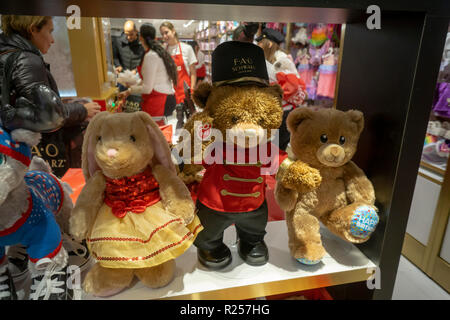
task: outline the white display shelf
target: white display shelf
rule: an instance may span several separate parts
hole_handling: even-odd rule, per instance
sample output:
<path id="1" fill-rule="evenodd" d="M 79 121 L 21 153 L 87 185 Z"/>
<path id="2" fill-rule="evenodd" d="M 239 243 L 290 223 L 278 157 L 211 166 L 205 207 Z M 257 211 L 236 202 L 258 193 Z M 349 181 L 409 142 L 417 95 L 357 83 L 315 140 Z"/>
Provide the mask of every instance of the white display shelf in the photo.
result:
<path id="1" fill-rule="evenodd" d="M 231 265 L 221 271 L 211 271 L 200 265 L 197 259 L 196 247 L 192 246 L 181 256 L 176 259 L 176 269 L 175 278 L 168 286 L 158 289 L 150 289 L 135 279 L 131 287 L 107 299 L 128 300 L 161 299 L 249 299 L 264 296 L 363 281 L 369 279 L 376 265 L 371 261 L 355 246 L 333 235 L 326 228 L 321 228 L 323 245 L 328 252 L 320 264 L 313 266 L 302 265 L 290 256 L 288 245 L 287 227 L 285 221 L 274 221 L 267 224 L 265 241 L 269 249 L 269 262 L 263 266 L 255 267 L 247 265 L 237 254 L 236 235 L 234 226 L 227 229 L 224 234 L 224 241 L 231 249 L 233 260 Z M 83 299 L 101 299 L 90 295 L 85 295 Z"/>

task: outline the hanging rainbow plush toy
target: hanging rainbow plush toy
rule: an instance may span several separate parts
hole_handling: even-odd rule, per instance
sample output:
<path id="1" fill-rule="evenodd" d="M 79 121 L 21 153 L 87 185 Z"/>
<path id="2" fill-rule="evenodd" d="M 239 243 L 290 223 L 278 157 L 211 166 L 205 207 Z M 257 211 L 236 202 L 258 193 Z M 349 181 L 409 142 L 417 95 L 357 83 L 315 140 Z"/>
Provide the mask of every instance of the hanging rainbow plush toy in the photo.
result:
<path id="1" fill-rule="evenodd" d="M 425 146 L 431 143 L 435 143 L 437 141 L 437 137 L 427 133 L 424 141 L 424 146 Z"/>
<path id="2" fill-rule="evenodd" d="M 318 25 L 312 30 L 310 41 L 311 45 L 316 46 L 320 46 L 328 39 L 327 34 L 327 26 L 325 25 Z"/>

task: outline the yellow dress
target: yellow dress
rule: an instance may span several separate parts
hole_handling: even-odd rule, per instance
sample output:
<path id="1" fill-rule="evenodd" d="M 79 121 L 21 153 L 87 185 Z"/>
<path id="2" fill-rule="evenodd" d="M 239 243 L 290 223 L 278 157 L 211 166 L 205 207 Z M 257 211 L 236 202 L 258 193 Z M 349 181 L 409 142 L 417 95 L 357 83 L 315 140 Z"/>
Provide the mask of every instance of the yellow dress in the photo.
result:
<path id="1" fill-rule="evenodd" d="M 183 219 L 169 213 L 163 207 L 161 201 L 147 208 L 144 213 L 128 212 L 123 218 L 119 218 L 114 215 L 111 208 L 105 204 L 100 209 L 87 242 L 90 251 L 101 265 L 108 268 L 143 268 L 155 266 L 177 257 L 186 251 L 193 243 L 197 235 L 203 228 L 197 215 L 189 225 L 185 225 Z"/>
<path id="2" fill-rule="evenodd" d="M 165 210 L 160 200 L 158 184 L 151 172 L 151 168 L 147 168 L 144 172 L 133 176 L 115 180 L 106 177 L 105 201 L 98 213 L 87 240 L 87 244 L 90 251 L 102 266 L 108 268 L 145 268 L 155 266 L 177 257 L 186 251 L 193 243 L 197 235 L 203 228 L 197 215 L 190 224 L 186 225 L 183 219 Z"/>

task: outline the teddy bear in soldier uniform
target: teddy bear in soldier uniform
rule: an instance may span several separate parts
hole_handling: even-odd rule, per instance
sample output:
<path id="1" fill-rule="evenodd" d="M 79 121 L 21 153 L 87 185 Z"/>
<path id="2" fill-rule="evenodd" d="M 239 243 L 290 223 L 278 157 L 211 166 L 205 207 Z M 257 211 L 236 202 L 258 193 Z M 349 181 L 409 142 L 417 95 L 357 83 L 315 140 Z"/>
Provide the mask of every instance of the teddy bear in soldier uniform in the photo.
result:
<path id="1" fill-rule="evenodd" d="M 199 234 L 194 243 L 198 250 L 198 258 L 201 264 L 211 269 L 222 269 L 232 262 L 231 250 L 223 243 L 223 231 L 234 223 L 238 237 L 238 254 L 247 263 L 254 266 L 263 265 L 268 261 L 269 254 L 264 239 L 268 216 L 268 209 L 265 197 L 265 187 L 267 174 L 276 174 L 279 153 L 274 136 L 282 121 L 282 111 L 281 104 L 283 92 L 278 84 L 270 85 L 263 50 L 252 43 L 229 41 L 218 46 L 212 54 L 212 84 L 204 82 L 194 91 L 193 100 L 203 111 L 193 115 L 184 127 L 193 139 L 202 138 L 201 148 L 197 148 L 197 153 L 192 152 L 192 158 L 197 160 L 185 165 L 182 175 L 185 181 L 196 174 L 199 169 L 206 168 L 198 188 L 197 199 L 198 215 L 204 228 Z M 310 179 L 305 188 L 317 188 L 318 180 Z M 318 172 L 305 165 L 305 174 L 318 175 Z M 202 152 L 201 162 L 197 162 Z M 205 138 L 205 133 L 210 136 Z"/>

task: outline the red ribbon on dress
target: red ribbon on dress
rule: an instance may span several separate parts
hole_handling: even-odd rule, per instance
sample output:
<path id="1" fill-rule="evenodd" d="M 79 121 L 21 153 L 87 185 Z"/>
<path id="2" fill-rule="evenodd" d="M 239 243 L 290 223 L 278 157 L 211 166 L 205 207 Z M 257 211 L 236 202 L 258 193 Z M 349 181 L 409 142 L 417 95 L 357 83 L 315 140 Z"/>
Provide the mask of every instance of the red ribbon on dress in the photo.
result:
<path id="1" fill-rule="evenodd" d="M 113 179 L 106 177 L 105 199 L 104 201 L 112 210 L 112 212 L 116 217 L 121 218 L 125 217 L 128 212 L 138 213 L 142 213 L 150 206 L 161 200 L 159 192 L 159 185 L 153 175 L 150 166 L 144 171 L 136 175 L 119 179 Z"/>

